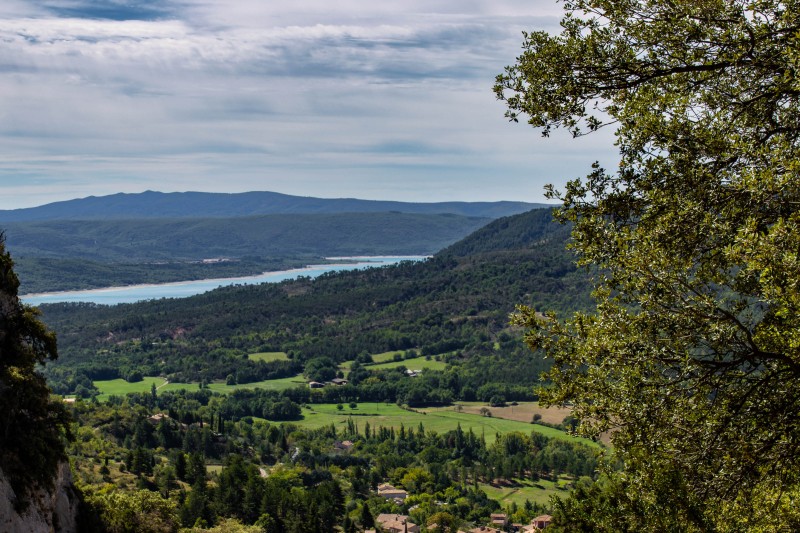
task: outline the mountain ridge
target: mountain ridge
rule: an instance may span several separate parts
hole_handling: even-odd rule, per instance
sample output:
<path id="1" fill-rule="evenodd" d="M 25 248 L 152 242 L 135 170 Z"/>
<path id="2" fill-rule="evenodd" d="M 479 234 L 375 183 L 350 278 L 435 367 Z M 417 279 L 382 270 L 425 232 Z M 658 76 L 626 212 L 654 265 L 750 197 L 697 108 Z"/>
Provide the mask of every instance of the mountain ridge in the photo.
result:
<path id="1" fill-rule="evenodd" d="M 514 201 L 480 202 L 443 202 L 423 203 L 345 198 L 321 198 L 296 196 L 267 191 L 254 191 L 242 193 L 212 193 L 195 191 L 166 193 L 154 191 L 146 191 L 141 193 L 119 193 L 103 196 L 93 196 L 51 203 L 35 207 L 10 210 L 0 210 L 0 223 L 58 220 L 109 220 L 149 218 L 227 218 L 273 214 L 312 214 L 398 212 L 420 214 L 454 214 L 471 217 L 498 218 L 523 212 L 548 205 Z"/>

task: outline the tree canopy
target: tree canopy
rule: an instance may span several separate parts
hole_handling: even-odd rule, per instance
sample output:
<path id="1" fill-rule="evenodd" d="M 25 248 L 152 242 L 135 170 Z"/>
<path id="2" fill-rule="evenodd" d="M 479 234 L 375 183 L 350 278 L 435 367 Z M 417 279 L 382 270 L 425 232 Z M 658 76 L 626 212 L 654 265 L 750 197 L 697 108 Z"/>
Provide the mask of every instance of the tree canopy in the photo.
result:
<path id="1" fill-rule="evenodd" d="M 631 530 L 659 530 L 678 524 L 698 530 L 725 530 L 738 520 L 752 528 L 798 527 L 798 513 L 791 503 L 799 494 L 800 424 L 796 415 L 800 407 L 800 176 L 800 75 L 800 6 L 797 1 L 681 0 L 568 0 L 559 34 L 525 33 L 522 55 L 497 78 L 495 90 L 514 122 L 523 117 L 546 136 L 558 127 L 578 136 L 613 126 L 620 157 L 619 167 L 610 172 L 595 164 L 587 177 L 571 181 L 560 191 L 550 186 L 548 194 L 564 203 L 557 217 L 574 223 L 573 246 L 595 274 L 597 310 L 562 322 L 522 307 L 516 321 L 529 327 L 528 344 L 543 349 L 555 360 L 545 398 L 552 403 L 573 403 L 583 431 L 594 434 L 610 430 L 622 470 L 611 474 L 617 505 L 594 507 L 595 528 L 604 514 L 637 515 Z"/>
<path id="2" fill-rule="evenodd" d="M 69 417 L 61 401 L 50 399 L 50 391 L 43 376 L 36 371 L 36 367 L 57 356 L 55 335 L 38 320 L 36 310 L 21 303 L 17 294 L 19 282 L 13 270 L 13 261 L 5 249 L 4 234 L 0 234 L 0 467 L 22 503 L 31 488 L 50 485 L 57 472 L 57 463 L 64 458 L 63 431 L 68 430 Z"/>

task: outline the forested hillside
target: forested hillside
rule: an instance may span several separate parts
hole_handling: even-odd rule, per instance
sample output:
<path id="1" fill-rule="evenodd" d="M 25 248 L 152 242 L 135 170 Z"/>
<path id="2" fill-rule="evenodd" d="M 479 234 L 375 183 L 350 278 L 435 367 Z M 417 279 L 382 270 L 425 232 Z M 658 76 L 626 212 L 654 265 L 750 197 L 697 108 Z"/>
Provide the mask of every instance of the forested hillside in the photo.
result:
<path id="1" fill-rule="evenodd" d="M 388 212 L 380 213 L 289 214 L 231 218 L 192 218 L 117 220 L 69 220 L 4 223 L 9 248 L 14 250 L 24 293 L 248 275 L 322 262 L 325 256 L 382 255 L 427 255 L 442 249 L 488 223 L 491 219 L 447 214 L 415 214 Z M 227 258 L 225 262 L 199 263 L 208 258 Z"/>
<path id="2" fill-rule="evenodd" d="M 8 245 L 18 256 L 63 257 L 110 261 L 175 261 L 222 257 L 313 255 L 399 254 L 403 255 L 432 253 L 464 237 L 489 222 L 488 218 L 466 217 L 454 215 L 424 215 L 397 213 L 353 213 L 314 215 L 269 215 L 254 217 L 218 219 L 205 218 L 98 221 L 73 221 L 10 223 L 5 225 Z"/>
<path id="3" fill-rule="evenodd" d="M 61 359 L 49 374 L 59 391 L 68 392 L 81 383 L 88 386 L 94 380 L 130 375 L 164 376 L 173 381 L 211 381 L 231 377 L 239 383 L 297 374 L 311 359 L 326 358 L 330 366 L 362 354 L 398 350 L 417 350 L 423 355 L 445 355 L 461 382 L 447 386 L 455 398 L 467 387 L 472 390 L 491 382 L 526 385 L 528 391 L 545 364 L 525 351 L 518 331 L 509 329 L 508 319 L 516 304 L 523 303 L 539 308 L 568 311 L 589 306 L 587 274 L 573 266 L 573 258 L 564 248 L 570 230 L 551 221 L 551 210 L 535 210 L 521 215 L 500 219 L 423 263 L 404 263 L 394 267 L 326 275 L 315 280 L 303 279 L 276 284 L 230 287 L 186 299 L 154 301 L 110 307 L 84 304 L 42 305 L 44 319 L 58 334 Z M 246 354 L 259 351 L 287 351 L 292 360 L 270 363 L 248 360 Z"/>

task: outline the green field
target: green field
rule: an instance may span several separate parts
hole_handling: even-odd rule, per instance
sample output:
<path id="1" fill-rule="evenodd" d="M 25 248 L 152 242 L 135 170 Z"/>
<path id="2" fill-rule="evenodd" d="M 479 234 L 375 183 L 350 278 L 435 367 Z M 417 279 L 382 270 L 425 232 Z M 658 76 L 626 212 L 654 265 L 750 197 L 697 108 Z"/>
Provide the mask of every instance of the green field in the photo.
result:
<path id="1" fill-rule="evenodd" d="M 104 401 L 111 395 L 124 395 L 129 393 L 144 392 L 149 392 L 154 383 L 157 388 L 161 386 L 165 383 L 165 379 L 158 377 L 144 377 L 142 381 L 130 383 L 122 379 L 118 379 L 103 381 L 95 381 L 94 384 L 100 392 L 97 400 Z"/>
<path id="2" fill-rule="evenodd" d="M 131 392 L 149 392 L 154 382 L 159 392 L 179 390 L 198 390 L 199 383 L 168 383 L 161 377 L 145 377 L 142 382 L 129 383 L 122 379 L 118 379 L 106 381 L 94 381 L 95 386 L 100 390 L 99 401 L 104 401 L 111 395 L 124 395 Z M 301 374 L 293 377 L 242 384 L 230 385 L 220 382 L 213 382 L 208 385 L 208 389 L 214 392 L 227 393 L 240 389 L 252 389 L 283 390 L 298 386 L 305 386 L 306 382 Z"/>
<path id="3" fill-rule="evenodd" d="M 399 350 L 395 351 L 389 351 L 371 355 L 373 363 L 366 365 L 372 368 L 376 364 L 389 362 L 393 361 L 394 357 L 398 354 L 402 356 L 406 352 Z M 344 370 L 349 371 L 353 362 L 351 359 L 350 361 L 346 361 L 340 364 L 339 367 Z"/>
<path id="4" fill-rule="evenodd" d="M 421 422 L 426 429 L 441 433 L 455 429 L 459 424 L 464 431 L 472 430 L 475 434 L 485 436 L 487 443 L 496 441 L 496 435 L 518 430 L 528 435 L 533 430 L 548 436 L 587 444 L 595 447 L 599 446 L 590 440 L 571 436 L 555 429 L 523 422 L 482 416 L 455 411 L 452 407 L 444 408 L 429 408 L 416 412 L 405 410 L 395 404 L 370 403 L 359 403 L 357 409 L 350 409 L 346 403 L 340 412 L 334 404 L 312 404 L 303 410 L 303 420 L 291 423 L 307 428 L 317 428 L 332 424 L 339 428 L 345 426 L 350 416 L 362 431 L 367 421 L 373 429 L 380 426 L 399 428 L 401 424 L 407 427 L 417 428 Z"/>
<path id="5" fill-rule="evenodd" d="M 253 361 L 258 361 L 269 362 L 281 360 L 288 360 L 288 355 L 284 352 L 261 352 L 257 353 L 249 354 L 248 358 Z"/>
<path id="6" fill-rule="evenodd" d="M 374 363 L 382 363 L 389 362 L 393 361 L 395 355 L 400 355 L 402 356 L 405 352 L 401 350 L 394 351 L 390 351 L 376 354 L 372 354 L 372 358 Z"/>
<path id="7" fill-rule="evenodd" d="M 513 485 L 502 486 L 479 483 L 479 488 L 483 490 L 489 498 L 496 500 L 504 507 L 514 502 L 518 507 L 522 507 L 527 499 L 534 503 L 549 505 L 550 497 L 554 495 L 564 497 L 569 493 L 568 484 L 572 481 L 570 477 L 562 476 L 557 482 L 546 480 L 533 481 L 527 480 L 518 480 Z"/>
<path id="8" fill-rule="evenodd" d="M 447 364 L 441 361 L 436 361 L 432 356 L 429 361 L 423 356 L 405 360 L 394 361 L 395 354 L 403 354 L 403 351 L 393 351 L 372 355 L 374 363 L 363 366 L 365 368 L 371 370 L 390 369 L 402 366 L 412 370 L 420 370 L 424 369 L 443 370 Z M 353 361 L 347 361 L 339 365 L 341 369 L 349 371 Z"/>
<path id="9" fill-rule="evenodd" d="M 446 363 L 442 361 L 437 361 L 432 358 L 428 360 L 424 356 L 400 361 L 392 361 L 365 366 L 368 370 L 379 369 L 389 369 L 396 368 L 400 366 L 404 366 L 411 370 L 420 370 L 425 369 L 442 370 L 446 367 Z"/>

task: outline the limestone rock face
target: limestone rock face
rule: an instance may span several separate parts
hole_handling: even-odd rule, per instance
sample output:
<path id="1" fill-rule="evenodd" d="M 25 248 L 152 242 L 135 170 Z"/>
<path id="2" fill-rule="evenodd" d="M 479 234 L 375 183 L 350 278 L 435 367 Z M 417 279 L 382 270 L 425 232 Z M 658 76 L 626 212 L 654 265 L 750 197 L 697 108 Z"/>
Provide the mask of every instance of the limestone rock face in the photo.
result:
<path id="1" fill-rule="evenodd" d="M 37 490 L 32 493 L 28 507 L 20 514 L 13 508 L 17 497 L 1 471 L 0 472 L 0 531 L 18 533 L 76 533 L 79 504 L 79 495 L 73 484 L 69 463 L 63 462 L 59 466 L 58 471 L 52 491 Z"/>

